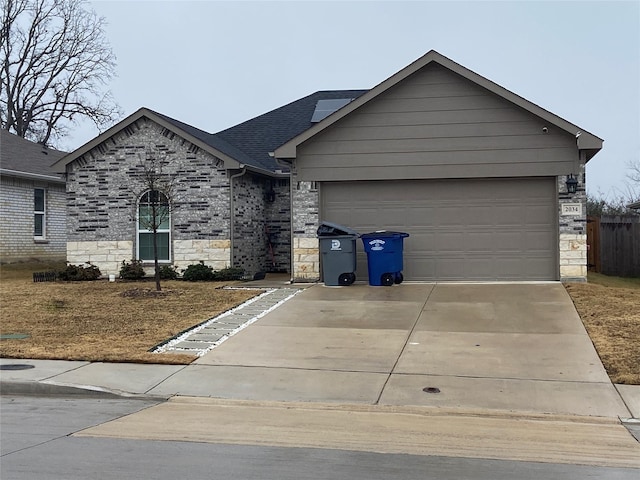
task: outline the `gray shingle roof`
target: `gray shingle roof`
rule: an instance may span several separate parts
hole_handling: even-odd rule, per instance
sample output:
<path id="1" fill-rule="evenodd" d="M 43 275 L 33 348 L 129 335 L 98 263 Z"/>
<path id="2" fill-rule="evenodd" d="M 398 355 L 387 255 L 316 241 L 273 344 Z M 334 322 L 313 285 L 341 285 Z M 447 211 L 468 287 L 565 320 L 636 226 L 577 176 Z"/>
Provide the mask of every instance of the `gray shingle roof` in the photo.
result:
<path id="1" fill-rule="evenodd" d="M 0 129 L 0 169 L 5 174 L 14 172 L 17 174 L 22 173 L 58 177 L 60 176 L 51 169 L 52 164 L 64 156 L 66 153 L 45 147 L 40 144 L 35 143 L 13 134 L 4 129 Z"/>
<path id="2" fill-rule="evenodd" d="M 198 143 L 201 148 L 211 148 L 214 154 L 222 154 L 240 165 L 245 165 L 257 171 L 272 175 L 284 169 L 268 154 L 284 143 L 308 129 L 313 125 L 311 121 L 318 100 L 345 98 L 357 98 L 368 90 L 336 90 L 334 91 L 319 91 L 235 126 L 212 134 L 160 113 L 144 107 L 139 110 L 105 132 L 65 157 L 56 165 L 57 171 L 63 171 L 64 167 L 87 152 L 125 126 L 143 116 L 149 116 L 163 123 L 168 128 L 184 133 Z"/>
<path id="3" fill-rule="evenodd" d="M 318 100 L 350 98 L 357 98 L 368 90 L 334 90 L 332 91 L 319 91 L 237 125 L 213 134 L 204 131 L 157 112 L 153 112 L 178 128 L 242 163 L 260 170 L 275 172 L 282 169 L 269 154 L 281 145 L 312 126 L 311 119 Z"/>
<path id="4" fill-rule="evenodd" d="M 312 126 L 311 119 L 318 100 L 345 98 L 357 98 L 368 90 L 337 90 L 333 91 L 319 91 L 235 126 L 211 135 L 217 141 L 221 141 L 235 148 L 244 154 L 245 160 L 229 152 L 225 152 L 239 161 L 257 168 L 274 172 L 282 169 L 269 154 L 281 145 Z M 224 151 L 224 149 L 211 143 L 214 147 Z"/>
<path id="5" fill-rule="evenodd" d="M 222 152 L 234 158 L 240 162 L 243 163 L 251 164 L 251 158 L 247 156 L 244 152 L 220 138 L 219 138 L 214 135 L 160 113 L 152 111 L 157 115 L 181 130 Z"/>

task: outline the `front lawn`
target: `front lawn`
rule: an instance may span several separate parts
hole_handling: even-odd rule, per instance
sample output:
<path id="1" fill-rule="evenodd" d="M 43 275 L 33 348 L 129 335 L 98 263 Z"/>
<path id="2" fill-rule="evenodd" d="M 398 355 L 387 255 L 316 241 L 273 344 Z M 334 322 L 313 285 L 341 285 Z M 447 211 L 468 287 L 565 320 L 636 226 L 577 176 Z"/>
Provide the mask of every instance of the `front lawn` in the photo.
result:
<path id="1" fill-rule="evenodd" d="M 613 383 L 640 385 L 640 278 L 609 277 L 599 274 L 589 273 L 587 284 L 567 284 L 566 288 L 571 297 L 593 343 Z"/>
<path id="2" fill-rule="evenodd" d="M 0 356 L 7 358 L 56 359 L 95 361 L 188 364 L 196 358 L 190 355 L 149 353 L 149 349 L 187 329 L 242 303 L 261 292 L 242 290 L 221 290 L 222 286 L 229 283 L 207 282 L 163 281 L 161 294 L 156 295 L 154 282 L 110 282 L 103 280 L 80 282 L 51 282 L 33 283 L 32 272 L 46 270 L 47 264 L 13 264 L 0 266 L 0 336 Z"/>

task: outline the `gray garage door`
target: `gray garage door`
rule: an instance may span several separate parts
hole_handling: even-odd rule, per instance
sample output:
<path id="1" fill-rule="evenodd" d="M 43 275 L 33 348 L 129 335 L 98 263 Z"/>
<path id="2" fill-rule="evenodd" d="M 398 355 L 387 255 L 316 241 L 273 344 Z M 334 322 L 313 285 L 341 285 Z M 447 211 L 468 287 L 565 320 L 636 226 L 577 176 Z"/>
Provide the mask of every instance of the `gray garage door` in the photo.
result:
<path id="1" fill-rule="evenodd" d="M 405 231 L 411 235 L 405 241 L 404 270 L 405 279 L 426 281 L 439 280 L 557 280 L 557 222 L 555 178 L 543 178 L 462 180 L 327 182 L 321 183 L 321 219 L 348 225 L 363 233 L 381 229 Z M 358 277 L 364 280 L 366 276 L 366 259 L 359 240 Z"/>

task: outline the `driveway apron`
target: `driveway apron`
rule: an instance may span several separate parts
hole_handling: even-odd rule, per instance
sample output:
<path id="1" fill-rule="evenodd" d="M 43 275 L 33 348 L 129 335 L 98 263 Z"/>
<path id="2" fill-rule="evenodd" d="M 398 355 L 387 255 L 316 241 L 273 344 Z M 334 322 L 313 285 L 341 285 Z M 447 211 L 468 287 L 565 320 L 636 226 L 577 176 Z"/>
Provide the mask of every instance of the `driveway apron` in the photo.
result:
<path id="1" fill-rule="evenodd" d="M 609 380 L 603 367 L 566 291 L 560 283 L 512 284 L 405 284 L 390 287 L 377 287 L 361 284 L 344 287 L 313 286 L 302 292 L 159 385 L 149 393 L 186 395 L 255 400 L 339 402 L 500 410 L 603 416 L 630 416 Z"/>

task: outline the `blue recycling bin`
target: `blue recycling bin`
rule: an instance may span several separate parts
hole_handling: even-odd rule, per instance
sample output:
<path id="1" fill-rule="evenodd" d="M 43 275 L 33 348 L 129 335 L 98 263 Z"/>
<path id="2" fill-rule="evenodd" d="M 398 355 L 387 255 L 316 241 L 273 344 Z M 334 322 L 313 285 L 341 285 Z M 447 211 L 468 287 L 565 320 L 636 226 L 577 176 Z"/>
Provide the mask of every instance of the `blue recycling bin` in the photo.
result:
<path id="1" fill-rule="evenodd" d="M 369 284 L 373 286 L 391 286 L 394 284 L 400 284 L 403 280 L 403 240 L 410 235 L 404 232 L 386 231 L 378 231 L 361 235 L 368 262 L 368 268 Z"/>

